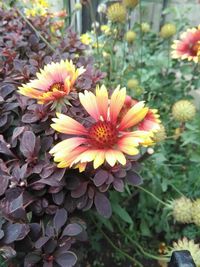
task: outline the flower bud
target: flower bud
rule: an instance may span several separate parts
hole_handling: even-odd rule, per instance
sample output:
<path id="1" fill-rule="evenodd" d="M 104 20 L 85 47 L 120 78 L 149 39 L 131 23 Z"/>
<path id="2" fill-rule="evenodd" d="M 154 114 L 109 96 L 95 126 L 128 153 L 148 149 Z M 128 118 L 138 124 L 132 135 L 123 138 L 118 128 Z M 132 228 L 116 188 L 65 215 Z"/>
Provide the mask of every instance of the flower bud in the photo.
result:
<path id="1" fill-rule="evenodd" d="M 165 128 L 161 123 L 159 130 L 156 132 L 155 133 L 153 138 L 156 143 L 159 142 L 161 142 L 165 140 L 166 138 L 166 132 Z"/>
<path id="2" fill-rule="evenodd" d="M 125 39 L 128 43 L 132 43 L 135 39 L 136 37 L 136 33 L 133 31 L 128 31 L 125 35 Z"/>
<path id="3" fill-rule="evenodd" d="M 146 33 L 150 31 L 150 25 L 149 24 L 144 22 L 144 23 L 141 24 L 141 31 L 144 33 Z"/>
<path id="4" fill-rule="evenodd" d="M 176 30 L 176 26 L 172 24 L 168 23 L 168 24 L 163 25 L 160 32 L 160 36 L 165 39 L 167 39 L 173 36 L 174 34 L 175 36 Z"/>
<path id="5" fill-rule="evenodd" d="M 194 105 L 191 101 L 185 100 L 180 100 L 173 105 L 172 110 L 172 115 L 174 119 L 180 122 L 184 122 L 192 120 L 196 113 L 196 109 Z"/>
<path id="6" fill-rule="evenodd" d="M 127 83 L 127 87 L 130 89 L 134 89 L 138 87 L 139 85 L 139 83 L 137 79 L 129 79 Z"/>
<path id="7" fill-rule="evenodd" d="M 123 5 L 119 3 L 115 3 L 108 7 L 107 14 L 109 20 L 113 22 L 124 23 L 126 21 L 126 17 L 127 13 L 126 14 L 126 9 Z"/>
<path id="8" fill-rule="evenodd" d="M 192 209 L 193 205 L 191 200 L 185 197 L 180 197 L 182 198 L 175 199 L 172 203 L 172 213 L 174 218 L 177 222 L 184 223 L 191 223 L 192 221 Z"/>

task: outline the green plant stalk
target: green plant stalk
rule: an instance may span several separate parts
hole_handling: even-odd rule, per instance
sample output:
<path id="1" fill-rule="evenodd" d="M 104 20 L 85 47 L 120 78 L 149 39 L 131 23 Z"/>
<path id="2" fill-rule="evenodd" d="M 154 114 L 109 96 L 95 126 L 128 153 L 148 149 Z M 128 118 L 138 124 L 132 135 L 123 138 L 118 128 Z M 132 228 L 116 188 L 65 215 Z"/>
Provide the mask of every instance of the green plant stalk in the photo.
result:
<path id="1" fill-rule="evenodd" d="M 56 52 L 55 48 L 44 38 L 32 24 L 18 8 L 17 7 L 17 11 L 19 14 L 24 20 L 32 29 L 41 40 L 54 52 Z"/>
<path id="2" fill-rule="evenodd" d="M 89 6 L 90 14 L 94 27 L 95 34 L 97 47 L 97 53 L 100 57 L 99 46 L 98 34 L 97 32 L 96 21 L 94 13 L 93 8 L 91 1 L 92 0 L 87 1 L 89 2 Z"/>
<path id="3" fill-rule="evenodd" d="M 167 74 L 169 72 L 170 64 L 170 48 L 171 38 L 169 38 L 169 40 L 167 42 L 167 58 L 168 56 L 167 61 Z"/>
<path id="4" fill-rule="evenodd" d="M 163 201 L 157 197 L 155 195 L 144 188 L 140 186 L 134 186 L 140 189 L 151 196 L 153 198 L 163 205 L 167 207 L 167 204 Z"/>
<path id="5" fill-rule="evenodd" d="M 139 0 L 139 14 L 140 28 L 140 66 L 142 66 L 143 54 L 142 56 L 143 50 L 143 35 L 141 27 L 142 21 L 142 9 L 141 0 Z"/>
<path id="6" fill-rule="evenodd" d="M 94 223 L 98 229 L 102 234 L 109 244 L 117 251 L 122 255 L 124 256 L 136 265 L 140 267 L 144 267 L 143 266 L 141 263 L 131 256 L 116 246 L 111 240 L 98 225 L 94 219 L 93 217 L 92 219 Z"/>
<path id="7" fill-rule="evenodd" d="M 147 252 L 143 249 L 141 245 L 140 245 L 128 235 L 126 233 L 122 228 L 118 222 L 116 218 L 114 218 L 114 220 L 118 227 L 121 233 L 134 245 L 138 248 L 143 255 L 149 258 L 157 260 L 166 260 L 166 257 L 161 257 L 154 255 L 150 254 L 152 253 Z"/>

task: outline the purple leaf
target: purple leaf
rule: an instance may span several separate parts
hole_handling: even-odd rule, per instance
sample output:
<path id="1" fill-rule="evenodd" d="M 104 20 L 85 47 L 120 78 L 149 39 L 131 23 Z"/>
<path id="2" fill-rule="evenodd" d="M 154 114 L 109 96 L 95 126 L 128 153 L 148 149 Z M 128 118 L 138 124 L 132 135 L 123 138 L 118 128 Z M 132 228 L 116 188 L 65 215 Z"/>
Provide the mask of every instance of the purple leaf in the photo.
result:
<path id="1" fill-rule="evenodd" d="M 100 170 L 95 174 L 94 179 L 94 184 L 98 187 L 105 183 L 109 176 L 109 173 L 107 171 L 103 170 Z"/>
<path id="2" fill-rule="evenodd" d="M 50 179 L 58 181 L 62 181 L 61 180 L 63 177 L 65 173 L 65 169 L 56 169 L 53 174 L 52 174 L 47 178 Z"/>
<path id="3" fill-rule="evenodd" d="M 35 247 L 36 249 L 40 249 L 50 238 L 51 237 L 42 237 L 38 239 L 35 243 Z"/>
<path id="4" fill-rule="evenodd" d="M 57 210 L 53 220 L 53 222 L 54 228 L 56 229 L 57 233 L 66 222 L 68 217 L 68 214 L 66 210 L 62 208 L 63 209 L 59 209 Z"/>
<path id="5" fill-rule="evenodd" d="M 78 186 L 79 187 L 71 192 L 71 196 L 74 198 L 78 198 L 82 196 L 86 193 L 88 184 L 88 182 L 83 182 Z"/>
<path id="6" fill-rule="evenodd" d="M 7 188 L 9 181 L 10 177 L 6 175 L 0 175 L 1 186 L 0 187 L 0 196 L 4 194 L 4 193 Z"/>
<path id="7" fill-rule="evenodd" d="M 69 251 L 61 255 L 57 258 L 54 260 L 62 267 L 71 267 L 75 265 L 77 260 L 77 256 L 72 252 Z"/>
<path id="8" fill-rule="evenodd" d="M 119 179 L 116 179 L 116 177 L 113 183 L 113 187 L 114 187 L 116 191 L 121 192 L 125 191 L 124 190 L 124 184 L 123 180 Z"/>
<path id="9" fill-rule="evenodd" d="M 15 143 L 17 138 L 24 132 L 25 128 L 24 126 L 22 127 L 17 127 L 14 129 L 11 141 L 13 143 Z"/>
<path id="10" fill-rule="evenodd" d="M 108 199 L 104 194 L 96 192 L 94 202 L 96 208 L 99 214 L 106 218 L 107 218 L 111 217 L 112 213 L 112 211 L 110 203 Z"/>
<path id="11" fill-rule="evenodd" d="M 36 138 L 34 133 L 30 131 L 25 131 L 27 132 L 24 132 L 22 137 L 20 145 L 20 149 L 24 156 L 28 158 L 32 157 L 32 156 L 34 153 L 36 142 Z"/>
<path id="12" fill-rule="evenodd" d="M 36 266 L 36 265 L 41 259 L 41 255 L 37 252 L 31 252 L 33 253 L 29 253 L 25 256 L 24 263 L 24 267 L 31 267 Z"/>
<path id="13" fill-rule="evenodd" d="M 63 203 L 65 196 L 64 192 L 62 191 L 59 192 L 55 194 L 52 194 L 52 197 L 55 204 L 60 205 Z"/>
<path id="14" fill-rule="evenodd" d="M 83 229 L 82 228 L 79 224 L 75 223 L 71 223 L 73 224 L 68 224 L 63 231 L 62 237 L 63 236 L 75 236 L 81 233 Z"/>
<path id="15" fill-rule="evenodd" d="M 143 182 L 141 176 L 135 172 L 131 171 L 130 170 L 127 174 L 126 179 L 128 183 L 136 186 L 137 185 L 143 184 L 141 183 Z"/>
<path id="16" fill-rule="evenodd" d="M 6 227 L 4 231 L 5 236 L 3 240 L 4 243 L 6 244 L 10 244 L 14 242 L 14 241 L 21 240 L 28 234 L 29 230 L 30 230 L 28 225 L 24 224 L 17 223 L 15 224 L 11 224 Z"/>

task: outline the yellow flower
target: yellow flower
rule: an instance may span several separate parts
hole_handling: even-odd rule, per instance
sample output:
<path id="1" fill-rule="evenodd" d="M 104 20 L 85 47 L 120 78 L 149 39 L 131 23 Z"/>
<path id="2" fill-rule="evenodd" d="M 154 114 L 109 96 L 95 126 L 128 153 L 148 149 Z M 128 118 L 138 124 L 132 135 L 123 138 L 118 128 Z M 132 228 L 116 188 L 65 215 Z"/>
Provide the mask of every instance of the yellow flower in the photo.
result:
<path id="1" fill-rule="evenodd" d="M 146 33 L 150 31 L 150 25 L 149 24 L 144 22 L 144 23 L 141 24 L 141 31 L 144 33 Z"/>
<path id="2" fill-rule="evenodd" d="M 49 5 L 48 1 L 44 0 L 38 0 L 38 4 L 45 8 L 49 7 Z M 36 2 L 37 2 L 37 1 L 36 0 Z"/>
<path id="3" fill-rule="evenodd" d="M 128 8 L 136 8 L 134 7 L 138 4 L 139 0 L 123 0 L 123 2 L 122 2 L 124 6 L 126 6 Z"/>
<path id="4" fill-rule="evenodd" d="M 194 105 L 191 101 L 185 100 L 180 100 L 175 103 L 172 108 L 172 115 L 174 119 L 180 122 L 184 122 L 192 120 L 196 113 L 196 109 Z"/>
<path id="5" fill-rule="evenodd" d="M 166 138 L 166 132 L 165 128 L 161 123 L 160 128 L 156 133 L 155 132 L 154 138 L 153 138 L 156 143 L 164 141 Z"/>
<path id="6" fill-rule="evenodd" d="M 168 24 L 163 25 L 160 32 L 160 36 L 165 39 L 167 39 L 171 37 L 176 34 L 176 26 L 172 24 L 168 23 Z"/>
<path id="7" fill-rule="evenodd" d="M 200 226 L 200 199 L 198 199 L 193 202 L 192 215 L 193 220 L 194 224 L 197 224 L 195 225 Z"/>
<path id="8" fill-rule="evenodd" d="M 100 30 L 101 28 L 101 31 L 107 35 L 110 34 L 111 30 L 109 26 L 107 25 L 101 25 Z"/>
<path id="9" fill-rule="evenodd" d="M 37 15 L 36 10 L 32 9 L 25 8 L 24 12 L 27 18 L 28 16 L 28 18 L 31 17 L 35 17 Z"/>
<path id="10" fill-rule="evenodd" d="M 88 35 L 90 34 L 84 33 L 86 34 L 82 34 L 80 37 L 81 42 L 86 45 L 88 45 L 92 43 L 92 38 Z"/>
<path id="11" fill-rule="evenodd" d="M 123 23 L 127 20 L 126 19 L 127 14 L 126 9 L 123 5 L 119 3 L 114 3 L 116 4 L 112 4 L 109 8 L 108 6 L 107 15 L 109 20 L 113 22 Z"/>
<path id="12" fill-rule="evenodd" d="M 136 33 L 135 32 L 130 30 L 131 31 L 126 32 L 125 36 L 125 40 L 129 43 L 131 43 L 135 40 L 136 36 Z"/>

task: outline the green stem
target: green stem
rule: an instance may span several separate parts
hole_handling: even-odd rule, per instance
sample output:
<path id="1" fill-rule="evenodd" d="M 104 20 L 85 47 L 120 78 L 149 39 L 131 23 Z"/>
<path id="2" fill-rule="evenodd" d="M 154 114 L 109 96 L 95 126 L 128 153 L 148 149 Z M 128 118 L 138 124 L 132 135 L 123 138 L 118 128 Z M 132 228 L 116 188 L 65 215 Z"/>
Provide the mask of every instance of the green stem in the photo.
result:
<path id="1" fill-rule="evenodd" d="M 95 34 L 97 47 L 97 53 L 100 57 L 99 47 L 98 34 L 97 32 L 96 21 L 94 13 L 93 8 L 91 1 L 92 0 L 89 0 L 89 6 L 90 14 L 94 27 Z"/>
<path id="2" fill-rule="evenodd" d="M 41 40 L 54 52 L 56 52 L 56 51 L 52 45 L 44 38 L 32 24 L 18 8 L 17 11 L 19 14 L 24 20 L 32 29 Z"/>
<path id="3" fill-rule="evenodd" d="M 167 63 L 167 74 L 169 72 L 170 64 L 170 46 L 171 40 L 170 37 L 167 43 L 167 58 L 168 56 Z"/>
<path id="4" fill-rule="evenodd" d="M 142 56 L 143 50 L 143 35 L 141 27 L 142 21 L 142 9 L 141 0 L 139 0 L 139 13 L 140 27 L 140 66 L 142 66 L 143 54 Z"/>
<path id="5" fill-rule="evenodd" d="M 182 196 L 184 197 L 184 194 L 180 191 L 178 191 L 180 190 L 176 188 L 176 185 L 175 187 L 172 183 L 171 186 L 177 193 L 178 193 Z"/>
<path id="6" fill-rule="evenodd" d="M 114 244 L 111 240 L 98 225 L 93 218 L 92 219 L 94 223 L 98 229 L 102 234 L 107 241 L 115 250 L 128 259 L 135 264 L 140 267 L 143 267 L 143 265 L 138 261 L 134 258 L 125 252 L 123 251 Z"/>
<path id="7" fill-rule="evenodd" d="M 144 188 L 140 186 L 134 186 L 140 189 L 151 196 L 152 197 L 160 203 L 165 206 L 167 206 L 167 204 L 157 197 L 155 195 Z"/>
<path id="8" fill-rule="evenodd" d="M 149 258 L 157 260 L 166 260 L 166 257 L 161 257 L 154 255 L 153 255 L 150 253 L 145 251 L 139 243 L 134 240 L 128 235 L 126 233 L 122 228 L 116 219 L 114 217 L 114 220 L 118 227 L 121 233 L 134 245 L 138 248 L 143 255 Z"/>

